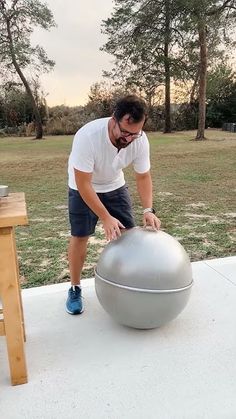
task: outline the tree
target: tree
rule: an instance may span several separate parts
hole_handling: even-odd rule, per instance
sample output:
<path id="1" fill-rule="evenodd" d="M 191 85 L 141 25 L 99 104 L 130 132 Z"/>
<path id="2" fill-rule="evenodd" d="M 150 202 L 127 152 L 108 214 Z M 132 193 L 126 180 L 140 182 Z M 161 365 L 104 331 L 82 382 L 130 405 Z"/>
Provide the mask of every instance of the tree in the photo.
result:
<path id="1" fill-rule="evenodd" d="M 38 0 L 0 0 L 0 56 L 1 62 L 0 66 L 5 68 L 7 72 L 16 72 L 24 86 L 32 104 L 35 119 L 36 133 L 36 139 L 41 139 L 43 135 L 43 131 L 41 118 L 37 103 L 26 75 L 28 68 L 37 75 L 43 72 L 48 71 L 54 66 L 54 62 L 48 58 L 44 49 L 37 44 L 34 48 L 30 42 L 30 38 L 35 26 L 48 30 L 55 25 L 52 13 L 46 4 Z"/>
<path id="2" fill-rule="evenodd" d="M 88 113 L 93 115 L 94 113 L 94 117 L 99 118 L 106 117 L 110 115 L 111 113 L 112 91 L 108 89 L 105 83 L 95 83 L 90 87 L 90 91 L 88 96 L 89 100 L 86 106 L 86 109 Z"/>
<path id="3" fill-rule="evenodd" d="M 171 80 L 175 74 L 179 72 L 182 65 L 182 35 L 179 30 L 181 12 L 180 8 L 176 8 L 176 0 L 114 0 L 115 7 L 111 17 L 104 21 L 102 29 L 105 34 L 108 35 L 108 41 L 101 49 L 115 56 L 115 66 L 111 73 L 105 73 L 112 78 L 116 78 L 129 87 L 134 87 L 146 96 L 150 104 L 158 89 L 161 85 L 165 85 L 165 123 L 164 132 L 171 132 L 171 126 L 170 104 Z"/>
<path id="4" fill-rule="evenodd" d="M 194 87 L 195 89 L 197 82 L 199 87 L 198 96 L 199 109 L 198 112 L 198 128 L 196 138 L 196 140 L 201 140 L 205 139 L 204 134 L 205 130 L 206 108 L 206 90 L 207 82 L 208 52 L 209 43 L 210 39 L 216 45 L 216 49 L 224 43 L 233 45 L 230 38 L 232 34 L 232 25 L 235 21 L 236 15 L 236 0 L 178 0 L 181 10 L 185 12 L 185 19 L 183 23 L 183 29 L 192 34 L 193 38 L 197 35 L 199 50 L 199 65 L 196 74 L 196 83 Z"/>
<path id="5" fill-rule="evenodd" d="M 29 123 L 34 121 L 34 113 L 30 99 L 24 88 L 21 83 L 8 82 L 0 86 L 0 128 L 4 129 L 8 133 L 12 133 L 16 134 L 22 132 L 23 126 Z M 39 85 L 34 84 L 31 87 L 37 102 L 37 106 L 40 113 L 41 119 L 45 122 L 47 115 L 47 110 L 45 100 L 39 89 Z"/>
<path id="6" fill-rule="evenodd" d="M 236 74 L 234 70 L 226 62 L 214 68 L 208 75 L 207 78 L 207 87 L 206 94 L 207 100 L 206 121 L 208 126 L 215 127 L 221 127 L 225 122 L 229 122 L 236 123 Z"/>
<path id="7" fill-rule="evenodd" d="M 212 70 L 208 72 L 207 81 L 207 88 L 206 93 L 207 99 L 207 103 L 212 102 L 220 102 L 225 101 L 231 94 L 233 90 L 234 92 L 236 81 L 236 71 L 226 62 L 219 65 L 215 66 Z"/>
<path id="8" fill-rule="evenodd" d="M 198 129 L 196 139 L 200 140 L 204 138 L 206 107 L 206 91 L 207 69 L 212 62 L 218 58 L 223 44 L 231 45 L 232 24 L 235 20 L 236 0 L 138 0 L 114 0 L 115 7 L 111 17 L 103 22 L 103 31 L 108 37 L 108 41 L 101 49 L 115 56 L 115 66 L 108 76 L 116 78 L 121 82 L 134 86 L 148 97 L 154 96 L 159 86 L 165 84 L 165 125 L 164 132 L 170 132 L 170 97 L 171 81 L 182 80 L 192 82 L 192 90 L 190 96 L 190 105 L 195 103 L 195 96 L 197 91 L 198 109 Z"/>
<path id="9" fill-rule="evenodd" d="M 114 110 L 114 106 L 117 100 L 129 92 L 122 90 L 119 87 L 115 88 L 103 82 L 100 83 L 95 83 L 90 87 L 89 100 L 87 104 L 85 105 L 84 110 L 88 114 L 89 119 L 106 117 L 111 115 L 112 111 Z"/>

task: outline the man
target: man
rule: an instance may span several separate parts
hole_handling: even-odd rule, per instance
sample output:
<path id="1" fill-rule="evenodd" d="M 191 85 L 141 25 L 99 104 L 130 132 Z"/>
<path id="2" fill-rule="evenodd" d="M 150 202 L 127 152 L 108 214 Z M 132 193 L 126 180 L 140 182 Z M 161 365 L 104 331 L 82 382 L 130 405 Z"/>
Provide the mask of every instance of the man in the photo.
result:
<path id="1" fill-rule="evenodd" d="M 67 312 L 71 314 L 79 314 L 83 312 L 80 283 L 80 278 L 86 255 L 89 236 L 94 233 L 98 218 L 101 222 L 108 241 L 118 238 L 121 234 L 122 229 L 134 228 L 135 224 L 132 212 L 130 196 L 124 178 L 123 169 L 132 163 L 135 171 L 137 188 L 143 208 L 143 219 L 144 225 L 149 225 L 156 229 L 160 229 L 160 220 L 155 216 L 155 212 L 152 207 L 152 182 L 150 172 L 149 143 L 146 134 L 142 131 L 147 115 L 145 102 L 132 94 L 119 100 L 116 105 L 112 117 L 97 119 L 83 126 L 75 135 L 69 160 L 69 213 L 71 228 L 71 235 L 68 252 L 71 286 L 69 290 L 66 305 Z"/>

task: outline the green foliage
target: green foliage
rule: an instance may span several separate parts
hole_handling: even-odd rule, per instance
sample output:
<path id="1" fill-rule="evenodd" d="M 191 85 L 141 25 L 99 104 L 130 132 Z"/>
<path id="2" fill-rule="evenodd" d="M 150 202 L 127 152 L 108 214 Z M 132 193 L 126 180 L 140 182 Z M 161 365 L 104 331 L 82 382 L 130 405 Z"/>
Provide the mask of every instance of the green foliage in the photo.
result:
<path id="1" fill-rule="evenodd" d="M 30 123 L 34 120 L 34 115 L 33 111 L 32 104 L 25 90 L 20 83 L 8 82 L 4 86 L 0 86 L 0 129 L 4 129 L 5 134 L 16 134 L 21 135 L 25 134 L 25 126 Z M 44 99 L 37 90 L 35 91 L 35 97 L 37 97 L 37 103 L 42 119 L 45 120 L 47 115 L 47 111 Z M 33 91 L 38 89 L 32 84 L 32 89 Z"/>
<path id="2" fill-rule="evenodd" d="M 198 104 L 197 102 L 193 102 L 191 103 L 182 103 L 177 109 L 174 113 L 173 118 L 173 128 L 178 131 L 186 130 L 190 130 L 197 129 L 198 119 Z"/>
<path id="3" fill-rule="evenodd" d="M 164 83 L 165 71 L 165 64 L 167 59 L 170 67 L 170 75 L 172 79 L 181 80 L 194 80 L 199 67 L 199 51 L 198 24 L 199 20 L 204 18 L 207 26 L 208 62 L 210 63 L 222 56 L 222 42 L 228 43 L 232 34 L 232 25 L 230 20 L 231 14 L 227 8 L 227 18 L 223 13 L 224 9 L 213 16 L 213 11 L 219 9 L 223 5 L 222 1 L 193 0 L 189 1 L 185 0 L 143 0 L 135 1 L 115 0 L 115 6 L 111 17 L 103 22 L 102 31 L 108 36 L 108 40 L 101 49 L 115 56 L 115 66 L 110 73 L 106 72 L 105 75 L 122 83 L 122 85 L 141 89 L 145 95 L 150 94 L 154 97 L 158 87 Z M 165 55 L 165 47 L 168 43 L 168 59 Z M 233 7 L 235 1 L 231 0 L 228 5 Z M 167 19 L 170 24 L 167 32 Z M 227 28 L 225 24 L 227 20 Z"/>
<path id="4" fill-rule="evenodd" d="M 86 107 L 87 113 L 91 115 L 92 116 L 93 114 L 95 118 L 100 118 L 105 117 L 111 115 L 112 111 L 113 96 L 114 96 L 112 89 L 110 90 L 105 83 L 96 83 L 91 86 L 89 96 L 89 100 Z"/>
<path id="5" fill-rule="evenodd" d="M 23 69 L 31 65 L 31 72 L 33 67 L 35 73 L 39 74 L 45 71 L 47 71 L 54 66 L 54 62 L 48 58 L 46 53 L 43 48 L 37 45 L 34 48 L 31 44 L 30 37 L 35 27 L 40 27 L 47 30 L 55 26 L 52 13 L 46 4 L 38 0 L 25 0 L 11 1 L 7 2 L 3 0 L 0 3 L 0 56 L 0 66 L 10 71 L 14 71 L 13 58 L 13 53 L 19 66 Z"/>
<path id="6" fill-rule="evenodd" d="M 226 63 L 221 63 L 223 64 L 218 65 L 209 72 L 207 82 L 207 92 L 206 90 L 208 102 L 221 102 L 226 100 L 228 96 L 230 96 L 235 89 L 236 77 L 236 73 L 230 65 Z"/>
<path id="7" fill-rule="evenodd" d="M 175 73 L 181 66 L 181 37 L 178 31 L 178 18 L 179 12 L 176 7 L 176 1 L 168 0 L 151 1 L 143 0 L 135 2 L 115 1 L 115 6 L 112 17 L 103 22 L 103 32 L 108 36 L 108 40 L 102 49 L 115 57 L 115 66 L 110 73 L 105 73 L 105 75 L 116 81 L 126 88 L 138 90 L 142 94 L 150 104 L 154 104 L 158 88 L 165 83 L 167 68 L 172 78 Z"/>
<path id="8" fill-rule="evenodd" d="M 68 135 L 73 134 L 84 124 L 89 121 L 85 116 L 83 107 L 68 107 L 63 105 L 61 106 L 56 106 L 49 109 L 49 115 L 45 129 L 45 133 L 48 135 Z"/>
<path id="9" fill-rule="evenodd" d="M 31 102 L 34 114 L 35 122 L 36 139 L 41 139 L 43 136 L 43 129 L 41 116 L 37 101 L 31 89 L 30 84 L 25 75 L 25 70 L 29 69 L 30 73 L 37 77 L 43 72 L 47 71 L 54 66 L 54 62 L 48 58 L 46 53 L 43 48 L 38 45 L 32 47 L 30 37 L 35 27 L 40 27 L 44 29 L 49 29 L 55 25 L 52 13 L 46 4 L 38 0 L 0 0 L 0 73 L 5 72 L 9 77 L 9 73 L 17 74 L 25 88 Z"/>
<path id="10" fill-rule="evenodd" d="M 136 1 L 114 0 L 114 10 L 110 18 L 103 22 L 103 32 L 108 36 L 108 40 L 102 49 L 115 57 L 115 65 L 110 73 L 106 72 L 105 76 L 128 88 L 134 89 L 144 96 L 151 106 L 157 103 L 157 94 L 159 87 L 165 84 L 166 98 L 165 118 L 168 114 L 169 89 L 170 85 L 169 80 L 192 83 L 192 90 L 190 96 L 190 104 L 199 101 L 198 111 L 202 118 L 195 118 L 195 109 L 191 109 L 190 127 L 194 127 L 197 119 L 204 125 L 205 103 L 205 75 L 207 66 L 210 67 L 222 60 L 223 48 L 234 47 L 233 34 L 235 19 L 236 0 L 157 0 L 142 0 Z M 181 111 L 188 112 L 188 106 Z M 208 52 L 205 58 L 203 50 Z M 204 40 L 204 48 L 200 33 Z"/>
<path id="11" fill-rule="evenodd" d="M 226 63 L 218 66 L 208 75 L 207 90 L 207 109 L 206 122 L 208 126 L 213 127 L 222 127 L 223 123 L 228 122 L 236 122 L 236 74 L 234 70 Z"/>
<path id="12" fill-rule="evenodd" d="M 236 122 L 236 82 L 235 71 L 227 64 L 220 64 L 208 72 L 207 80 L 206 99 L 207 104 L 206 113 L 206 127 L 221 128 L 225 122 Z M 190 103 L 184 103 L 179 106 L 173 116 L 173 125 L 175 130 L 193 129 L 197 129 L 198 119 L 198 101 L 196 100 Z"/>
<path id="13" fill-rule="evenodd" d="M 113 110 L 114 104 L 119 97 L 125 94 L 117 89 L 110 89 L 110 87 L 104 83 L 96 83 L 91 86 L 90 90 L 88 103 L 84 106 L 75 107 L 61 106 L 56 106 L 49 109 L 48 119 L 45 128 L 45 134 L 50 135 L 74 134 L 80 127 L 94 119 L 111 116 Z"/>

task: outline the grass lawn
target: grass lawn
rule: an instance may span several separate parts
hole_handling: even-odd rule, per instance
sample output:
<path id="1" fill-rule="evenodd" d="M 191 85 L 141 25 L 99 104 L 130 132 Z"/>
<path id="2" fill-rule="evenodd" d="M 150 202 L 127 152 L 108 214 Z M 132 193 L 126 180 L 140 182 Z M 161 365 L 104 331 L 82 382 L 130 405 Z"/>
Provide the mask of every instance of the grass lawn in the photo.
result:
<path id="1" fill-rule="evenodd" d="M 195 136 L 195 132 L 182 132 L 166 135 L 159 133 L 149 133 L 151 147 L 152 173 L 154 187 L 154 205 L 162 222 L 162 228 L 179 240 L 189 254 L 192 261 L 228 256 L 236 254 L 236 134 L 214 130 L 207 130 L 208 141 L 202 142 L 189 141 Z M 34 141 L 28 138 L 0 138 L 0 183 L 9 185 L 11 192 L 25 191 L 30 224 L 26 227 L 17 227 L 16 231 L 22 288 L 54 283 L 63 282 L 69 278 L 67 260 L 67 245 L 69 233 L 69 226 L 67 212 L 67 162 L 73 136 L 59 136 L 40 141 Z M 106 242 L 101 226 L 98 226 L 95 236 L 91 237 L 87 260 L 83 275 L 85 277 L 93 277 L 93 268 Z M 137 224 L 141 226 L 142 214 L 136 190 L 132 168 L 127 168 L 126 177 L 133 200 Z"/>

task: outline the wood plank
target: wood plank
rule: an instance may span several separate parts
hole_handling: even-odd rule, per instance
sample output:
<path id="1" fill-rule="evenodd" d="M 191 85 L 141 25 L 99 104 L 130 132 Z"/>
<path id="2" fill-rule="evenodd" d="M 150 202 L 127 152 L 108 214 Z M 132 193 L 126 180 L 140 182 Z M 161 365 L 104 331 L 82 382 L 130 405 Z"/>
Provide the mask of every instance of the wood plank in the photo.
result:
<path id="1" fill-rule="evenodd" d="M 26 342 L 26 336 L 25 327 L 24 316 L 22 300 L 21 290 L 19 274 L 19 267 L 17 253 L 15 236 L 15 232 L 13 228 L 12 235 L 13 235 L 14 249 L 14 257 L 15 257 L 14 261 L 16 265 L 17 274 L 18 288 L 19 297 L 20 303 L 21 314 L 23 331 L 24 338 L 24 342 Z"/>
<path id="2" fill-rule="evenodd" d="M 23 193 L 11 193 L 6 197 L 0 197 L 0 227 L 4 227 L 20 225 L 28 225 L 28 220 L 26 208 L 25 198 L 25 194 Z"/>
<path id="3" fill-rule="evenodd" d="M 24 349 L 24 341 L 23 322 L 21 309 L 21 305 L 18 287 L 18 273 L 15 261 L 16 259 L 15 250 L 14 233 L 13 228 L 0 228 L 0 295 L 3 307 L 5 331 L 6 337 L 12 385 L 22 384 L 27 382 L 27 373 Z"/>
<path id="4" fill-rule="evenodd" d="M 4 321 L 2 318 L 0 321 L 0 336 L 5 336 L 5 328 Z"/>

